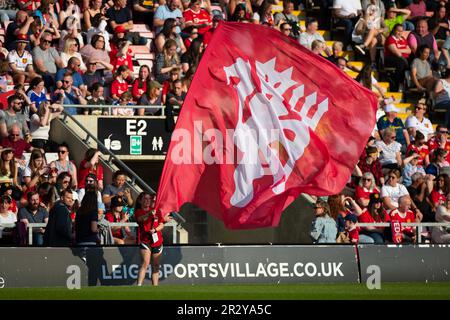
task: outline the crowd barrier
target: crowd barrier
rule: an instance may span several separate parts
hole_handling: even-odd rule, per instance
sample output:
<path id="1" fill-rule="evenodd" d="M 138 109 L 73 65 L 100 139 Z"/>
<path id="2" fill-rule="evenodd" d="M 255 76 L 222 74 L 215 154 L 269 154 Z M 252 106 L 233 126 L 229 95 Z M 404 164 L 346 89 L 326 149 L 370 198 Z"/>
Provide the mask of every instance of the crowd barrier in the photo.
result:
<path id="1" fill-rule="evenodd" d="M 380 282 L 450 281 L 450 253 L 448 245 L 303 245 L 250 245 L 230 246 L 218 245 L 216 246 L 168 246 L 164 248 L 159 271 L 161 285 L 180 284 L 217 284 L 262 283 L 270 284 L 291 283 L 364 283 L 373 275 L 373 270 L 378 270 Z M 135 285 L 140 263 L 140 249 L 136 246 L 115 246 L 99 247 L 92 247 L 51 248 L 37 247 L 0 248 L 0 281 L 6 287 L 70 287 L 76 281 L 81 286 L 116 285 Z M 150 268 L 146 277 L 145 284 L 150 284 Z"/>

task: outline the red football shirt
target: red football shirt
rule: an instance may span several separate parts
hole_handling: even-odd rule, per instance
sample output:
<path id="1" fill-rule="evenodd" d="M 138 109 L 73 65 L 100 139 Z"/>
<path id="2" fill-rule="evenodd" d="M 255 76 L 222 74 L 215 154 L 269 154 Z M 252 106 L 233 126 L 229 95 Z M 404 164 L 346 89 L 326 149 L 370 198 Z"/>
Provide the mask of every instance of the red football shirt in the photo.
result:
<path id="1" fill-rule="evenodd" d="M 416 220 L 415 214 L 410 210 L 407 211 L 405 216 L 403 218 L 399 213 L 398 209 L 395 209 L 391 211 L 390 215 L 390 219 L 393 220 L 397 220 L 401 222 L 403 224 L 404 223 L 408 223 L 415 222 Z M 402 230 L 400 231 L 411 234 L 413 233 L 413 227 L 405 227 L 402 225 Z"/>
<path id="2" fill-rule="evenodd" d="M 163 242 L 162 233 L 161 231 L 157 231 L 158 236 L 158 240 L 155 244 L 153 242 L 150 230 L 156 228 L 160 223 L 164 221 L 162 216 L 159 212 L 149 216 L 146 220 L 139 224 L 138 235 L 138 243 L 148 244 L 152 247 L 156 247 L 161 246 Z M 138 222 L 138 218 L 148 213 L 149 212 L 142 209 L 140 209 L 135 212 L 135 218 Z"/>
<path id="3" fill-rule="evenodd" d="M 124 92 L 128 91 L 128 83 L 125 81 L 120 83 L 118 79 L 115 79 L 111 84 L 111 95 L 116 94 L 119 98 Z"/>
<path id="4" fill-rule="evenodd" d="M 103 179 L 103 169 L 100 163 L 99 165 L 98 163 L 97 168 L 94 169 L 93 167 L 89 168 L 85 168 L 85 164 L 87 163 L 87 160 L 82 160 L 79 167 L 78 172 L 78 189 L 85 188 L 85 180 L 88 174 L 93 172 L 96 176 L 98 181 L 102 181 Z"/>
<path id="5" fill-rule="evenodd" d="M 430 153 L 439 147 L 439 142 L 435 139 L 437 138 L 432 138 L 428 141 L 428 145 L 429 151 Z M 446 159 L 449 163 L 450 161 L 450 144 L 448 140 L 447 141 L 445 147 L 445 151 L 446 149 L 448 153 Z"/>
<path id="6" fill-rule="evenodd" d="M 105 219 L 110 222 L 114 223 L 115 222 L 120 222 L 120 219 L 116 219 L 115 215 L 113 213 L 109 212 L 108 211 L 105 215 Z M 120 239 L 123 239 L 123 234 L 122 236 L 121 228 L 116 229 L 118 230 L 112 230 L 112 233 L 113 237 Z"/>
<path id="7" fill-rule="evenodd" d="M 183 15 L 186 23 L 187 22 L 191 21 L 195 24 L 207 24 L 205 23 L 211 24 L 212 21 L 210 15 L 206 10 L 202 9 L 198 12 L 197 13 L 192 10 L 190 8 L 183 12 Z M 203 34 L 207 32 L 211 27 L 212 26 L 207 26 L 198 29 L 199 34 Z"/>
<path id="8" fill-rule="evenodd" d="M 421 157 L 418 160 L 418 165 L 422 166 L 424 165 L 424 161 L 426 157 L 430 152 L 430 151 L 429 147 L 425 144 L 419 147 L 416 146 L 412 144 L 408 145 L 406 152 L 407 155 L 409 151 L 412 150 Z"/>

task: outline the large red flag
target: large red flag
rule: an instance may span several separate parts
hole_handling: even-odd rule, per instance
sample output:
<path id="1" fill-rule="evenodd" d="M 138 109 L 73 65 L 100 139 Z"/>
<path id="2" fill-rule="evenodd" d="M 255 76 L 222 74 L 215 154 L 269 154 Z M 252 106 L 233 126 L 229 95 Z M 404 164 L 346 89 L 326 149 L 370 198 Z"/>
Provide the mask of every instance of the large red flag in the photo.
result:
<path id="1" fill-rule="evenodd" d="M 217 29 L 201 60 L 179 116 L 166 159 L 158 191 L 156 209 L 165 214 L 178 210 L 186 202 L 194 203 L 223 221 L 228 228 L 239 229 L 277 226 L 283 210 L 301 193 L 316 195 L 328 195 L 340 192 L 344 187 L 374 127 L 377 100 L 374 94 L 357 83 L 329 62 L 305 49 L 294 40 L 273 29 L 259 25 L 236 23 L 221 23 Z"/>

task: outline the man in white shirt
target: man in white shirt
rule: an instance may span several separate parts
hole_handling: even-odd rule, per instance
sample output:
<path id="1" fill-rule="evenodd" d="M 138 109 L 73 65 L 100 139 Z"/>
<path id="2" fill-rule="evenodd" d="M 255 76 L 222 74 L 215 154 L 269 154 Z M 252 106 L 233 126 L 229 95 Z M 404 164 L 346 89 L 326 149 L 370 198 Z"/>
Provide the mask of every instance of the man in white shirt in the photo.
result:
<path id="1" fill-rule="evenodd" d="M 344 44 L 346 48 L 351 42 L 351 37 L 354 27 L 362 14 L 363 13 L 360 0 L 334 0 L 333 5 L 333 13 L 334 17 L 338 18 L 336 26 L 345 26 L 345 35 Z"/>
<path id="2" fill-rule="evenodd" d="M 410 138 L 415 136 L 416 131 L 420 131 L 425 137 L 427 141 L 433 136 L 434 132 L 431 121 L 424 116 L 427 107 L 424 99 L 420 99 L 415 108 L 414 115 L 409 116 L 406 120 L 405 125 L 408 131 Z"/>

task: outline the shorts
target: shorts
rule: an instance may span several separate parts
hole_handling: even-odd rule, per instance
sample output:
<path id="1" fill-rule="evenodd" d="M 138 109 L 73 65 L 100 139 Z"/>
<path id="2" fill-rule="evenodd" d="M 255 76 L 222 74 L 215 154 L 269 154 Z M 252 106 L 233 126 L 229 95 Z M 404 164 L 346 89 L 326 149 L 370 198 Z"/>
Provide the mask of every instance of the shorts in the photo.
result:
<path id="1" fill-rule="evenodd" d="M 161 245 L 157 247 L 151 247 L 148 245 L 144 243 L 140 243 L 139 246 L 140 248 L 144 250 L 148 250 L 151 251 L 152 254 L 155 254 L 162 253 L 163 249 L 163 245 Z"/>

